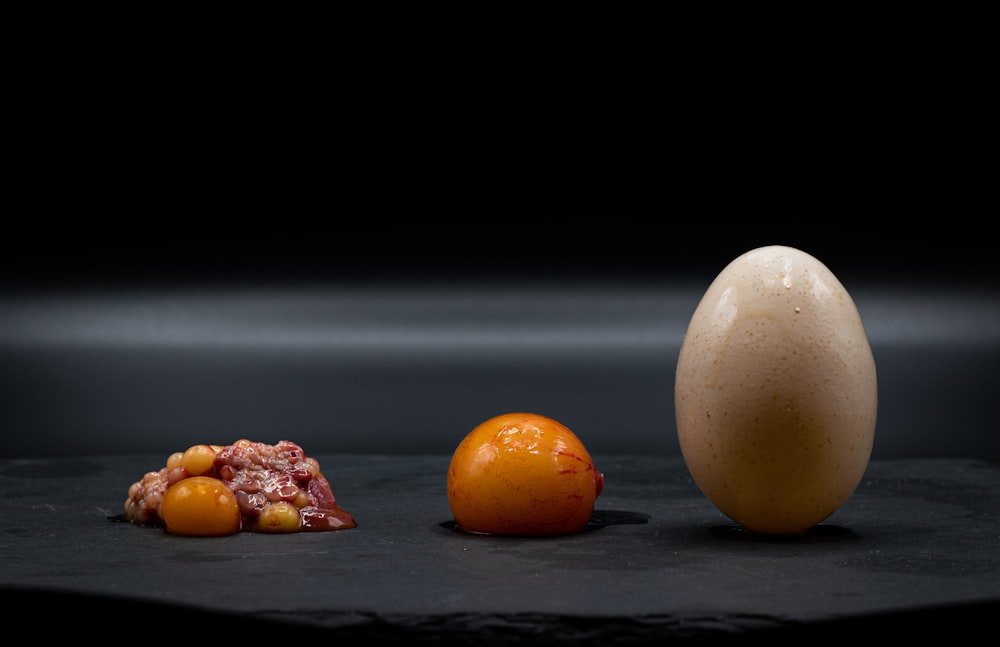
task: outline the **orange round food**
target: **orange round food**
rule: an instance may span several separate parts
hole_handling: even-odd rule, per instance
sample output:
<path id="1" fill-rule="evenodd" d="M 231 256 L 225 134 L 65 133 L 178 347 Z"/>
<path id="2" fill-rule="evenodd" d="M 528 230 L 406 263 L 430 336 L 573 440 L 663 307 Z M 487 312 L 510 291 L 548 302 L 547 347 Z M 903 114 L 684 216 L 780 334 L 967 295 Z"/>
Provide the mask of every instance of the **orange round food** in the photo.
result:
<path id="1" fill-rule="evenodd" d="M 457 527 L 470 532 L 503 535 L 559 535 L 581 532 L 590 520 L 596 500 L 605 486 L 603 474 L 598 472 L 590 455 L 578 437 L 562 423 L 541 414 L 515 412 L 500 415 L 482 422 L 463 439 L 452 456 L 447 477 L 447 493 L 451 511 Z"/>
<path id="2" fill-rule="evenodd" d="M 237 533 L 241 528 L 241 515 L 237 500 L 231 488 L 220 479 L 206 476 L 195 476 L 180 480 L 169 487 L 164 494 L 160 507 L 160 515 L 168 532 L 179 535 L 200 536 L 215 536 Z"/>

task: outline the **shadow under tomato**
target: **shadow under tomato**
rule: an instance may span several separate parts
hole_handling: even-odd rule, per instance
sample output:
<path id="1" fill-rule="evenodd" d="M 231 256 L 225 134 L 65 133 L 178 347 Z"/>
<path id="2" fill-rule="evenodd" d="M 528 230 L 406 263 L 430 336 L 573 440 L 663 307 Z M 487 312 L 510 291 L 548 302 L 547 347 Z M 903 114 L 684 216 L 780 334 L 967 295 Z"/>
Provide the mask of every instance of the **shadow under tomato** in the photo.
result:
<path id="1" fill-rule="evenodd" d="M 595 510 L 584 528 L 583 532 L 598 530 L 611 525 L 625 525 L 646 524 L 650 518 L 650 514 L 628 511 L 608 510 Z M 469 535 L 490 534 L 468 531 L 459 527 L 453 519 L 438 524 L 443 528 Z"/>

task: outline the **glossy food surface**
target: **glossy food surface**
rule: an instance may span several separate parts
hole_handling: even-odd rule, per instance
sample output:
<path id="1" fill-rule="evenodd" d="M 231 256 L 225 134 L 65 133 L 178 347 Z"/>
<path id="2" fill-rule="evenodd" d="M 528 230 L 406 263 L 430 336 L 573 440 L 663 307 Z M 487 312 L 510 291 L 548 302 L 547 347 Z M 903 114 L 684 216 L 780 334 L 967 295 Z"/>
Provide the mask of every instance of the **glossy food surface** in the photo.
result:
<path id="1" fill-rule="evenodd" d="M 568 428 L 552 418 L 538 414 L 517 412 L 496 416 L 481 423 L 466 436 L 453 453 L 447 476 L 447 490 L 450 508 L 458 527 L 469 532 L 505 535 L 555 535 L 575 533 L 583 530 L 590 519 L 597 498 L 603 489 L 604 479 L 580 439 Z"/>
<path id="2" fill-rule="evenodd" d="M 167 489 L 163 497 L 160 512 L 167 531 L 173 534 L 196 536 L 216 536 L 232 534 L 241 531 L 241 517 L 239 507 L 233 491 L 223 482 L 217 478 L 205 476 L 194 476 L 176 482 Z"/>
<path id="3" fill-rule="evenodd" d="M 829 516 L 851 496 L 866 470 L 873 446 L 877 409 L 876 367 L 859 312 L 848 292 L 834 274 L 816 258 L 800 250 L 779 245 L 753 249 L 731 262 L 714 280 L 695 309 L 682 343 L 675 375 L 676 424 L 683 457 L 697 485 L 720 510 L 750 531 L 779 534 L 801 533 Z"/>
<path id="4" fill-rule="evenodd" d="M 354 528 L 357 524 L 353 516 L 338 504 L 328 480 L 321 471 L 318 461 L 307 455 L 298 444 L 284 439 L 273 445 L 241 439 L 230 445 L 195 444 L 183 452 L 173 452 L 161 470 L 147 472 L 142 478 L 131 485 L 124 506 L 123 519 L 144 525 L 161 526 L 176 534 L 197 535 L 219 535 L 239 531 L 278 533 L 337 530 Z M 236 509 L 235 529 L 232 524 L 230 504 Z"/>

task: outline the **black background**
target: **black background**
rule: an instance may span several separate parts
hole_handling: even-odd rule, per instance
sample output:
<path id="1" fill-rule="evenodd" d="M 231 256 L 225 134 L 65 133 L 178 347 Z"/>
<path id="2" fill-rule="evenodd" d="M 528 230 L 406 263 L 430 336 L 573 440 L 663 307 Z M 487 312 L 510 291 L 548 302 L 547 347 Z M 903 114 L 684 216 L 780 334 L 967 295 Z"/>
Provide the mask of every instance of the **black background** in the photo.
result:
<path id="1" fill-rule="evenodd" d="M 635 9 L 513 12 L 393 7 L 374 11 L 272 16 L 130 16 L 123 29 L 90 14 L 37 28 L 17 58 L 6 103 L 13 111 L 3 279 L 9 288 L 96 282 L 327 279 L 581 275 L 691 278 L 707 283 L 732 257 L 761 244 L 795 245 L 817 256 L 844 278 L 993 284 L 996 273 L 987 218 L 995 212 L 995 132 L 989 43 L 976 16 L 905 15 L 683 15 Z"/>
<path id="2" fill-rule="evenodd" d="M 671 390 L 678 343 L 697 298 L 730 260 L 756 246 L 785 243 L 816 255 L 859 298 L 879 367 L 879 432 L 874 457 L 995 456 L 997 263 L 991 221 L 997 210 L 993 38 L 982 15 L 861 12 L 683 13 L 634 8 L 511 10 L 388 6 L 310 14 L 63 14 L 20 25 L 6 93 L 8 154 L 0 303 L 1 414 L 13 455 L 122 451 L 170 451 L 193 443 L 292 437 L 312 451 L 448 452 L 469 428 L 497 412 L 531 408 L 571 425 L 595 451 L 674 451 Z"/>

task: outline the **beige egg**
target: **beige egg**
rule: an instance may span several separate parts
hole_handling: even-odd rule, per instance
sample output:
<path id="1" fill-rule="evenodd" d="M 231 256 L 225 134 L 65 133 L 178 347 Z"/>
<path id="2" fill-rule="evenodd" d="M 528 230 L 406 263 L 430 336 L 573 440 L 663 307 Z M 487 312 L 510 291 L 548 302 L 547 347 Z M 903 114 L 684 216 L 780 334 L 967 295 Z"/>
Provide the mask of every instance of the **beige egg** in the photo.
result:
<path id="1" fill-rule="evenodd" d="M 678 439 L 683 458 L 697 486 L 720 511 L 752 533 L 802 534 L 831 515 L 852 496 L 868 467 L 875 435 L 877 411 L 877 379 L 875 362 L 860 314 L 851 296 L 831 270 L 810 254 L 788 246 L 774 245 L 750 250 L 732 261 L 712 282 L 693 313 L 681 345 L 675 376 L 675 408 Z"/>

